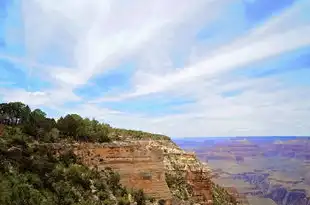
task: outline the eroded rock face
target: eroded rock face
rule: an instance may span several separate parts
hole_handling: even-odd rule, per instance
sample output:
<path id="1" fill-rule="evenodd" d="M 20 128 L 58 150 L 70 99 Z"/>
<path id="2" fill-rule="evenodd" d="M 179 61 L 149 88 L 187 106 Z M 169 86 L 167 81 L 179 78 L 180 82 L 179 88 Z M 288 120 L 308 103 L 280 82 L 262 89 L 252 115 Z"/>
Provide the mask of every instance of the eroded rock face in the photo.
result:
<path id="1" fill-rule="evenodd" d="M 186 172 L 186 177 L 187 183 L 191 186 L 192 192 L 192 198 L 193 196 L 195 200 L 204 202 L 204 204 L 212 204 L 213 198 L 212 200 L 211 185 L 210 179 L 207 174 L 202 171 L 204 170 L 197 171 L 193 171 L 189 170 L 187 171 Z"/>
<path id="2" fill-rule="evenodd" d="M 238 199 L 239 202 L 243 205 L 250 205 L 245 194 L 240 194 L 236 188 L 232 187 L 228 187 L 224 188 L 235 198 Z"/>
<path id="3" fill-rule="evenodd" d="M 70 145 L 76 154 L 84 163 L 90 167 L 97 167 L 99 170 L 109 166 L 120 174 L 121 183 L 128 188 L 143 189 L 145 193 L 157 199 L 164 199 L 168 205 L 172 203 L 178 205 L 195 203 L 209 205 L 213 204 L 211 181 L 211 176 L 209 167 L 199 161 L 194 153 L 188 153 L 181 149 L 171 141 L 167 140 L 149 140 L 145 141 L 134 141 L 96 144 L 90 143 L 78 143 Z M 180 181 L 172 182 L 172 186 L 169 187 L 167 183 L 167 176 Z M 58 145 L 64 149 L 63 145 Z"/>
<path id="4" fill-rule="evenodd" d="M 100 144 L 96 145 L 92 144 L 81 144 L 75 147 L 75 151 L 78 156 L 80 156 L 84 163 L 91 167 L 96 167 L 100 170 L 106 167 L 110 167 L 119 173 L 121 177 L 121 183 L 128 188 L 141 189 L 147 194 L 158 199 L 171 200 L 172 196 L 165 180 L 165 171 L 163 161 L 163 155 L 161 151 L 152 150 L 148 150 L 139 143 L 129 143 L 125 144 Z"/>
<path id="5" fill-rule="evenodd" d="M 178 182 L 180 185 L 180 187 L 170 187 L 173 196 L 184 197 L 184 199 L 189 198 L 194 202 L 198 202 L 201 204 L 213 204 L 213 201 L 211 193 L 210 169 L 204 164 L 203 164 L 197 159 L 195 154 L 193 153 L 186 152 L 178 147 L 178 146 L 171 142 L 157 141 L 152 141 L 146 147 L 160 149 L 164 154 L 164 163 L 167 174 L 171 177 L 177 179 L 180 175 L 184 179 L 183 183 Z M 183 190 L 182 193 L 183 196 L 181 196 L 180 190 Z"/>
<path id="6" fill-rule="evenodd" d="M 241 179 L 252 184 L 257 185 L 258 189 L 262 191 L 261 196 L 263 196 L 271 199 L 277 203 L 279 205 L 310 205 L 310 199 L 305 192 L 305 190 L 291 189 L 287 187 L 285 187 L 279 184 L 272 182 L 268 179 L 269 174 L 261 174 L 249 172 L 249 173 L 238 174 L 234 176 L 234 178 L 239 179 Z"/>
<path id="7" fill-rule="evenodd" d="M 203 204 L 212 204 L 212 198 L 210 189 L 210 170 L 207 166 L 202 164 L 196 157 L 194 153 L 188 153 L 181 149 L 172 142 L 167 140 L 157 141 L 138 141 L 119 144 L 103 144 L 95 146 L 94 145 L 80 144 L 76 149 L 76 153 L 81 156 L 85 163 L 91 166 L 97 166 L 98 168 L 111 167 L 120 173 L 121 179 L 121 183 L 130 188 L 134 188 L 143 189 L 145 193 L 158 199 L 164 199 L 169 203 L 174 196 L 184 195 L 183 202 L 189 200 Z M 181 187 L 169 188 L 166 182 L 166 173 L 180 177 L 185 180 Z"/>

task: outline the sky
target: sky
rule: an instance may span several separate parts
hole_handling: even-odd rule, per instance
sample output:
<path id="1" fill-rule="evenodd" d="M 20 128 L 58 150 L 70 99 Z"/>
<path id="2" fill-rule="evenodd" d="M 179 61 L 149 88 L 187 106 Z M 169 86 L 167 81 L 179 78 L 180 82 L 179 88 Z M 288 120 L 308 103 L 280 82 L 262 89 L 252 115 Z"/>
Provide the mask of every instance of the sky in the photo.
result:
<path id="1" fill-rule="evenodd" d="M 148 0 L 62 0 L 61 2 L 53 0 L 0 0 L 0 102 L 21 101 L 34 108 L 41 107 L 49 116 L 57 118 L 69 113 L 77 113 L 84 117 L 94 117 L 115 127 L 141 130 L 163 134 L 174 137 L 223 136 L 310 136 L 310 0 L 197 0 L 193 1 L 163 0 L 152 1 Z"/>

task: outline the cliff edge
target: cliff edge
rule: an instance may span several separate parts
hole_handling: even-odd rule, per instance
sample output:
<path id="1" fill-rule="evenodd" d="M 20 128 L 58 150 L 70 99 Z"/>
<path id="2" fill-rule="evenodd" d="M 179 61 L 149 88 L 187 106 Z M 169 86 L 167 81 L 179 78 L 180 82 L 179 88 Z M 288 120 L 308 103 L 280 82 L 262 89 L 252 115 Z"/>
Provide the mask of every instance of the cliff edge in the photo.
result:
<path id="1" fill-rule="evenodd" d="M 73 205 L 105 204 L 103 205 L 122 204 L 128 205 L 137 202 L 137 205 L 156 204 L 173 204 L 177 205 L 196 204 L 233 205 L 237 203 L 233 196 L 223 189 L 215 185 L 211 180 L 210 169 L 199 161 L 194 153 L 187 153 L 181 149 L 166 136 L 139 131 L 115 128 L 106 123 L 102 123 L 94 119 L 84 118 L 76 114 L 69 114 L 56 120 L 48 117 L 41 109 L 31 110 L 29 106 L 20 102 L 0 103 L 0 156 L 1 160 L 0 167 L 0 178 L 4 181 L 0 185 L 0 204 L 48 204 Z"/>

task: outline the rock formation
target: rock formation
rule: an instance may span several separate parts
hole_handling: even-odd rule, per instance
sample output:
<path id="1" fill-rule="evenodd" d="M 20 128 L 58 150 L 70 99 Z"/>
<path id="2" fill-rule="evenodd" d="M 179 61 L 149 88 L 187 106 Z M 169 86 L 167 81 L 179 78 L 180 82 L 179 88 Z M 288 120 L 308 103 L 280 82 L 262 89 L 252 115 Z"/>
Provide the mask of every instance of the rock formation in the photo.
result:
<path id="1" fill-rule="evenodd" d="M 194 153 L 188 153 L 181 149 L 170 140 L 138 140 L 134 141 L 120 141 L 112 143 L 102 143 L 98 144 L 90 143 L 78 143 L 65 146 L 62 144 L 55 145 L 55 149 L 58 149 L 58 152 L 65 148 L 71 147 L 79 158 L 87 165 L 100 170 L 106 167 L 110 167 L 115 170 L 120 174 L 122 184 L 128 188 L 141 189 L 147 194 L 157 199 L 163 199 L 168 205 L 173 204 L 178 205 L 195 203 L 208 205 L 213 203 L 213 183 L 210 179 L 210 169 L 199 161 Z M 226 192 L 217 197 L 222 197 L 227 195 L 222 205 L 236 204 L 231 196 Z"/>
<path id="2" fill-rule="evenodd" d="M 283 186 L 283 184 L 277 183 L 276 182 L 269 179 L 269 175 L 264 173 L 260 174 L 253 172 L 249 173 L 245 173 L 233 175 L 235 179 L 241 179 L 252 184 L 256 185 L 258 189 L 262 191 L 260 194 L 265 197 L 269 198 L 276 202 L 279 205 L 310 205 L 310 197 L 307 197 L 307 194 L 305 190 L 292 188 Z"/>
<path id="3" fill-rule="evenodd" d="M 159 199 L 163 199 L 168 201 L 172 199 L 169 189 L 165 180 L 165 176 L 163 160 L 163 155 L 161 151 L 151 150 L 146 149 L 138 142 L 129 142 L 123 143 L 104 143 L 100 144 L 86 143 L 74 144 L 73 147 L 75 153 L 87 166 L 101 170 L 108 166 L 119 173 L 121 177 L 121 183 L 128 188 L 139 189 L 143 189 L 144 192 L 150 196 Z"/>

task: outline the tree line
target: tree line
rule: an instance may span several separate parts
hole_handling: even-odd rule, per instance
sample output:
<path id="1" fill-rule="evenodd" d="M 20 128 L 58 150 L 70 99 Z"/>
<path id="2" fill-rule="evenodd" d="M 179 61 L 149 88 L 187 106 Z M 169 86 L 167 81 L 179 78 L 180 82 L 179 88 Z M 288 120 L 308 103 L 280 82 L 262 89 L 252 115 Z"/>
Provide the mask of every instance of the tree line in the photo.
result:
<path id="1" fill-rule="evenodd" d="M 48 118 L 46 113 L 40 109 L 31 110 L 29 106 L 24 104 L 20 102 L 11 102 L 7 103 L 0 103 L 0 122 L 3 124 L 21 127 L 23 132 L 33 137 L 38 140 L 43 140 L 52 142 L 56 141 L 60 138 L 71 138 L 75 140 L 93 141 L 100 142 L 107 142 L 111 140 L 108 136 L 109 129 L 111 128 L 108 124 L 100 123 L 96 119 L 91 120 L 87 118 L 83 118 L 76 114 L 69 114 L 64 117 L 60 117 L 57 121 L 52 118 Z"/>
<path id="2" fill-rule="evenodd" d="M 69 114 L 56 120 L 48 117 L 46 113 L 40 109 L 31 110 L 29 106 L 21 102 L 0 103 L 0 123 L 3 124 L 20 127 L 24 133 L 34 137 L 37 140 L 42 140 L 48 142 L 55 142 L 61 139 L 70 139 L 79 141 L 96 142 L 108 142 L 112 140 L 122 140 L 121 136 L 125 136 L 134 139 L 155 139 L 170 140 L 168 136 L 133 130 L 129 130 L 116 128 L 112 128 L 109 124 L 100 122 L 94 119 L 84 118 L 77 114 Z"/>

